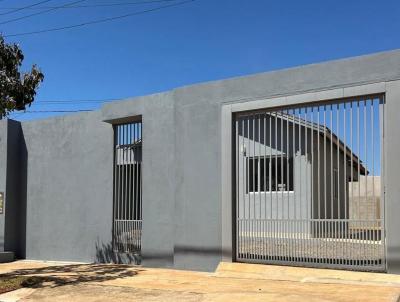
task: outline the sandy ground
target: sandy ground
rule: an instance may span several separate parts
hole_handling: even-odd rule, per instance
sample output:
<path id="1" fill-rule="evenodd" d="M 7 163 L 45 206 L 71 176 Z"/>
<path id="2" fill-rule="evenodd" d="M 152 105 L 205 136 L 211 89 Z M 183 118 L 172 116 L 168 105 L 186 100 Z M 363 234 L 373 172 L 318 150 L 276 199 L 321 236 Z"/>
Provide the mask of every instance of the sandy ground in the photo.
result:
<path id="1" fill-rule="evenodd" d="M 8 302 L 19 301 L 114 301 L 226 301 L 398 301 L 400 293 L 400 276 L 396 275 L 302 268 L 234 263 L 221 263 L 216 272 L 210 273 L 163 269 L 154 269 L 121 265 L 49 263 L 41 262 L 19 261 L 0 265 L 0 274 L 46 276 L 46 281 L 37 288 L 31 289 L 23 289 L 0 295 L 0 301 Z"/>

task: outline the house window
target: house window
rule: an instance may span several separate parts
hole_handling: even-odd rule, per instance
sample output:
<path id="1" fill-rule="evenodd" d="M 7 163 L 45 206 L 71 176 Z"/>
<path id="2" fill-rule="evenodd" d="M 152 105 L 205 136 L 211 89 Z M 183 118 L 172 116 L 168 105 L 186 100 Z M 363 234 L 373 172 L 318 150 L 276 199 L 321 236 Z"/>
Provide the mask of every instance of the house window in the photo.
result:
<path id="1" fill-rule="evenodd" d="M 256 157 L 248 158 L 247 164 L 246 175 L 247 179 L 246 180 L 247 193 L 252 192 L 260 192 L 293 191 L 293 158 L 290 158 L 278 156 L 279 157 Z"/>

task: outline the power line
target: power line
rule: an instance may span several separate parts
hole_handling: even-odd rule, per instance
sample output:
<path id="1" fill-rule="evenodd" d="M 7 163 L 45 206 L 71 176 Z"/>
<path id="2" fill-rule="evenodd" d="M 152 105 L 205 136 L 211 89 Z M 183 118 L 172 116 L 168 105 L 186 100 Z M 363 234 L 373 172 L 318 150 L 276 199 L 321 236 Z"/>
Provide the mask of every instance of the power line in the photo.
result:
<path id="1" fill-rule="evenodd" d="M 39 2 L 23 7 L 17 8 L 11 11 L 3 13 L 0 14 L 0 16 L 3 15 L 10 14 L 26 9 L 39 5 L 45 3 L 52 1 L 53 0 L 46 0 L 44 1 Z"/>
<path id="2" fill-rule="evenodd" d="M 20 20 L 32 17 L 38 15 L 44 14 L 58 9 L 65 8 L 66 8 L 71 5 L 82 2 L 87 1 L 85 0 L 81 0 L 73 2 L 72 2 L 65 4 L 62 6 L 54 7 L 50 9 L 40 12 L 35 13 L 12 19 L 1 22 L 0 23 L 1 24 L 5 24 Z"/>
<path id="3" fill-rule="evenodd" d="M 11 112 L 10 115 L 12 118 L 16 118 L 22 115 L 26 114 L 49 113 L 72 113 L 87 112 L 91 112 L 95 110 L 91 110 L 87 109 L 88 110 L 27 110 L 22 112 L 18 111 Z"/>
<path id="4" fill-rule="evenodd" d="M 127 2 L 119 3 L 110 3 L 96 4 L 78 5 L 63 7 L 63 8 L 67 9 L 86 8 L 104 7 L 121 6 L 125 6 L 136 5 L 152 3 L 168 2 L 177 1 L 175 0 L 150 0 L 146 1 Z M 51 9 L 56 8 L 60 8 L 62 7 L 55 6 L 39 6 L 41 7 L 36 7 L 28 8 L 32 10 Z M 0 9 L 5 10 L 13 9 L 17 9 L 20 7 L 0 7 Z"/>
<path id="5" fill-rule="evenodd" d="M 101 103 L 105 103 L 120 100 L 127 99 L 125 98 L 108 98 L 104 99 L 84 99 L 62 100 L 52 100 L 36 101 L 34 104 L 38 105 L 42 104 L 49 105 L 58 105 L 67 104 L 74 105 L 84 103 L 90 103 L 94 104 Z M 76 109 L 72 110 L 27 110 L 22 112 L 18 111 L 10 113 L 15 117 L 16 117 L 23 114 L 30 113 L 67 113 L 86 112 L 90 112 L 96 110 L 94 109 Z"/>
<path id="6" fill-rule="evenodd" d="M 20 114 L 29 113 L 65 113 L 82 112 L 89 112 L 94 110 L 88 109 L 83 109 L 81 110 L 29 110 L 22 112 L 20 112 Z"/>
<path id="7" fill-rule="evenodd" d="M 68 104 L 87 103 L 101 103 L 110 102 L 118 100 L 122 100 L 125 98 L 110 98 L 108 99 L 83 99 L 63 100 L 45 100 L 41 101 L 39 100 L 34 103 L 35 104 L 39 105 L 40 104 Z"/>
<path id="8" fill-rule="evenodd" d="M 35 31 L 20 33 L 4 35 L 4 37 L 9 37 L 22 36 L 36 34 L 51 32 L 58 31 L 90 25 L 107 22 L 125 18 L 133 16 L 140 15 L 171 7 L 183 5 L 187 3 L 197 1 L 195 0 L 187 0 L 185 1 L 184 1 L 168 5 L 161 6 L 154 8 L 127 14 L 113 17 L 91 21 L 73 25 L 47 29 Z"/>
<path id="9" fill-rule="evenodd" d="M 34 104 L 38 105 L 43 104 L 48 104 L 52 105 L 52 104 L 56 105 L 61 104 L 68 104 L 75 105 L 78 103 L 103 103 L 110 102 L 118 100 L 122 100 L 125 98 L 110 98 L 108 99 L 86 99 L 64 100 L 54 100 L 36 101 Z M 11 113 L 15 117 L 16 117 L 23 114 L 30 113 L 67 113 L 86 112 L 90 112 L 95 110 L 97 109 L 82 109 L 64 110 L 60 110 L 56 109 L 58 110 L 33 110 L 19 111 L 15 111 Z"/>

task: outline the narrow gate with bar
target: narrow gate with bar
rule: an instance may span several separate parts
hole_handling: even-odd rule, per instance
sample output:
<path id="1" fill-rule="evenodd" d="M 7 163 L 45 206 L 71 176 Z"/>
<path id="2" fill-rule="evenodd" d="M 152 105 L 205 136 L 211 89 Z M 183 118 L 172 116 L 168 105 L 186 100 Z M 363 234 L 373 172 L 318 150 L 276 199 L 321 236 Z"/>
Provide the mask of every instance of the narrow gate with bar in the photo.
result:
<path id="1" fill-rule="evenodd" d="M 113 248 L 115 252 L 140 255 L 141 247 L 142 217 L 142 192 L 141 188 L 142 150 L 142 122 L 134 122 L 132 123 L 118 125 L 114 127 L 114 190 L 113 213 Z"/>
<path id="2" fill-rule="evenodd" d="M 383 119 L 384 97 L 379 95 L 361 98 L 283 108 L 239 113 L 234 118 L 235 137 L 234 141 L 235 151 L 234 167 L 236 185 L 236 260 L 244 262 L 269 263 L 382 271 L 386 271 L 385 248 L 383 176 Z"/>

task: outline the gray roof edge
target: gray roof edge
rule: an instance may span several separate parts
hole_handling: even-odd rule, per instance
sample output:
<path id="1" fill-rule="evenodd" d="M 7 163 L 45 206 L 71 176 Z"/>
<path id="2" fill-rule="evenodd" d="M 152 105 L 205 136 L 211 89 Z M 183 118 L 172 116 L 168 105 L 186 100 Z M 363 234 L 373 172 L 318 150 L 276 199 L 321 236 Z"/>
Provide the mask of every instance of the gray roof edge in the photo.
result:
<path id="1" fill-rule="evenodd" d="M 317 62 L 279 69 L 232 77 L 196 83 L 181 86 L 171 89 L 174 91 L 203 86 L 233 82 L 240 80 L 256 78 L 266 76 L 272 76 L 276 75 L 278 76 L 304 70 L 309 70 L 314 68 L 329 67 L 344 63 L 353 63 L 357 61 L 362 61 L 359 63 L 367 63 L 367 62 L 375 59 L 382 60 L 398 59 L 400 64 L 400 47 L 399 49 L 389 50 L 355 56 Z M 367 81 L 354 82 L 354 84 L 367 84 L 382 81 L 391 81 L 400 79 L 400 70 L 397 69 L 398 73 L 396 76 L 382 77 Z M 339 87 L 343 87 L 343 85 L 332 85 L 325 88 L 332 89 Z"/>
<path id="2" fill-rule="evenodd" d="M 190 84 L 181 86 L 167 90 L 146 95 L 142 95 L 121 99 L 117 99 L 112 102 L 104 104 L 102 107 L 111 106 L 121 102 L 131 102 L 142 98 L 173 94 L 183 90 L 210 87 L 220 84 L 225 84 L 234 83 L 237 81 L 255 79 L 265 77 L 269 77 L 289 75 L 294 72 L 303 71 L 309 71 L 315 68 L 333 67 L 336 65 L 344 63 L 357 62 L 366 64 L 374 60 L 387 60 L 396 59 L 400 63 L 400 49 L 391 50 L 357 56 L 324 61 L 316 63 L 302 65 L 281 69 L 233 77 Z M 374 77 L 373 80 L 356 81 L 349 83 L 331 85 L 327 85 L 323 87 L 315 87 L 315 89 L 302 89 L 295 91 L 291 91 L 287 93 L 283 92 L 276 94 L 254 96 L 254 98 L 271 97 L 276 97 L 313 91 L 334 89 L 340 87 L 368 84 L 379 82 L 391 81 L 400 79 L 400 69 L 394 66 L 393 69 L 399 72 L 395 75 L 389 76 L 385 75 Z M 243 99 L 244 101 L 248 99 Z"/>
<path id="3" fill-rule="evenodd" d="M 359 64 L 370 66 L 380 62 L 388 62 L 395 59 L 398 64 L 389 64 L 383 68 L 386 72 L 382 73 L 378 73 L 366 79 L 362 79 L 332 84 L 328 83 L 322 86 L 317 86 L 312 88 L 302 87 L 299 89 L 287 91 L 282 91 L 278 93 L 264 94 L 259 95 L 255 94 L 250 97 L 232 99 L 231 102 L 239 102 L 254 99 L 278 97 L 288 95 L 298 94 L 317 91 L 326 90 L 351 86 L 369 84 L 379 82 L 385 82 L 400 79 L 400 49 L 394 50 L 384 51 L 376 53 L 325 61 L 270 71 L 222 79 L 196 83 L 181 86 L 167 90 L 146 95 L 142 95 L 120 99 L 102 105 L 100 110 L 112 107 L 119 104 L 133 102 L 137 100 L 155 97 L 173 95 L 180 92 L 199 88 L 200 89 L 212 88 L 219 85 L 225 86 L 233 85 L 238 82 L 249 80 L 273 80 L 285 77 L 289 77 L 293 74 L 300 72 L 311 72 L 317 69 L 330 68 L 335 68 L 344 64 L 347 66 L 351 65 L 355 67 Z M 371 67 L 372 71 L 375 68 Z"/>

